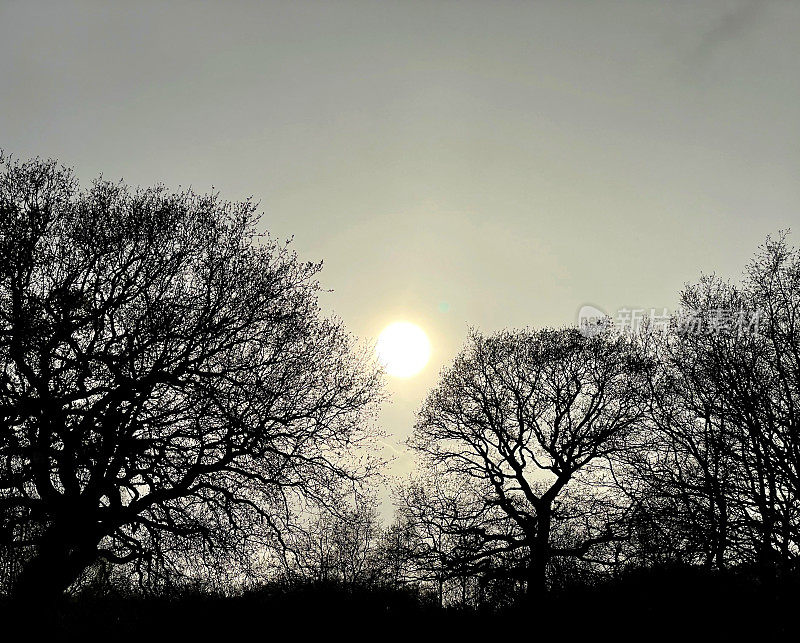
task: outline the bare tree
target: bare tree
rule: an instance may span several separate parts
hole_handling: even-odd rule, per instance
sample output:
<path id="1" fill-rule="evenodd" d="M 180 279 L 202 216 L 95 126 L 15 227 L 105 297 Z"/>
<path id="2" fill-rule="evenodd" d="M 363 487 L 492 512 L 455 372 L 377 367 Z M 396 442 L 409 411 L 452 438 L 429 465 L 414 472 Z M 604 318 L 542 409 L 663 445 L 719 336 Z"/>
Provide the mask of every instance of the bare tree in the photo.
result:
<path id="1" fill-rule="evenodd" d="M 438 385 L 422 406 L 410 445 L 422 455 L 428 466 L 480 489 L 480 499 L 485 511 L 501 511 L 514 526 L 498 529 L 487 527 L 473 531 L 488 542 L 503 543 L 492 551 L 510 551 L 524 547 L 528 553 L 526 576 L 529 595 L 545 592 L 548 562 L 555 556 L 587 556 L 595 545 L 624 537 L 623 522 L 626 507 L 613 487 L 607 463 L 627 446 L 628 438 L 645 415 L 647 363 L 628 339 L 610 336 L 608 332 L 586 337 L 578 329 L 546 330 L 534 331 L 506 331 L 487 338 L 474 331 L 452 366 L 444 371 Z M 559 530 L 559 542 L 554 542 L 554 533 Z M 570 523 L 569 532 L 560 529 Z"/>
<path id="2" fill-rule="evenodd" d="M 420 477 L 411 479 L 396 489 L 395 502 L 400 519 L 410 533 L 409 554 L 411 561 L 410 578 L 431 587 L 440 606 L 446 603 L 467 604 L 468 586 L 487 572 L 502 554 L 516 551 L 520 546 L 515 538 L 505 533 L 514 529 L 514 524 L 508 520 L 505 513 L 483 502 L 481 494 L 466 480 L 456 480 L 433 470 Z M 515 565 L 505 564 L 498 567 L 503 576 L 515 575 Z"/>
<path id="3" fill-rule="evenodd" d="M 387 526 L 383 530 L 378 543 L 376 554 L 377 577 L 383 587 L 395 590 L 400 590 L 408 588 L 419 590 L 423 579 L 419 573 L 419 566 L 417 562 L 417 545 L 418 541 L 413 524 L 407 520 L 403 513 L 398 513 L 394 520 Z"/>
<path id="4" fill-rule="evenodd" d="M 756 564 L 766 579 L 795 563 L 798 553 L 800 438 L 797 409 L 800 402 L 800 251 L 789 246 L 784 233 L 776 240 L 768 239 L 748 266 L 742 284 L 736 285 L 708 275 L 682 292 L 683 317 L 676 319 L 662 355 L 663 384 L 653 399 L 656 404 L 656 437 L 669 460 L 649 472 L 650 490 L 674 500 L 682 499 L 683 527 L 702 527 L 689 541 L 706 542 L 706 565 L 713 559 L 720 569 L 730 563 Z"/>
<path id="5" fill-rule="evenodd" d="M 171 193 L 162 187 L 135 190 L 100 180 L 82 191 L 70 172 L 49 161 L 14 162 L 3 157 L 0 175 L 0 510 L 42 528 L 34 551 L 15 583 L 19 596 L 48 598 L 58 595 L 95 561 L 152 563 L 173 554 L 188 561 L 176 543 L 194 543 L 195 551 L 232 551 L 262 535 L 279 540 L 296 498 L 318 498 L 337 478 L 361 479 L 369 469 L 350 461 L 347 454 L 368 435 L 369 414 L 381 394 L 379 373 L 336 320 L 322 318 L 317 301 L 319 264 L 300 262 L 288 247 L 256 232 L 258 220 L 253 202 L 225 203 L 215 195 L 199 196 L 190 191 Z"/>
<path id="6" fill-rule="evenodd" d="M 638 537 L 631 555 L 641 565 L 698 564 L 723 570 L 736 556 L 731 550 L 733 526 L 737 519 L 734 493 L 741 471 L 736 453 L 737 440 L 718 412 L 719 402 L 714 392 L 696 387 L 696 382 L 705 381 L 700 371 L 706 369 L 697 358 L 696 348 L 683 335 L 678 320 L 674 320 L 671 333 L 652 333 L 645 340 L 657 368 L 652 371 L 648 430 L 640 433 L 641 437 L 621 458 L 629 466 L 618 479 L 640 506 L 636 522 Z M 710 341 L 705 335 L 699 341 Z"/>

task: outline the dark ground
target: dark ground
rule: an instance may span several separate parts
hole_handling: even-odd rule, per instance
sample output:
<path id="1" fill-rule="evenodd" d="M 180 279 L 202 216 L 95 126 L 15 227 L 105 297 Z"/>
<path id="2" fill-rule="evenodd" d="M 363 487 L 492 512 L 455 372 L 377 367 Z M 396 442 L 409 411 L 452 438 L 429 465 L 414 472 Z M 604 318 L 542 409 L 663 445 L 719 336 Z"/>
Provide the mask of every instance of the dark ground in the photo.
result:
<path id="1" fill-rule="evenodd" d="M 800 632 L 800 583 L 786 580 L 769 589 L 745 575 L 713 575 L 694 570 L 676 572 L 650 572 L 593 588 L 552 595 L 531 605 L 500 610 L 441 609 L 405 592 L 354 590 L 310 586 L 290 591 L 264 590 L 233 598 L 191 595 L 173 599 L 111 598 L 84 597 L 66 600 L 54 609 L 37 606 L 26 608 L 8 601 L 2 603 L 2 625 L 0 640 L 21 640 L 12 630 L 30 634 L 37 629 L 54 640 L 157 641 L 223 640 L 362 639 L 413 637 L 505 640 L 510 637 L 526 641 L 617 640 L 653 640 L 690 638 L 779 640 Z"/>

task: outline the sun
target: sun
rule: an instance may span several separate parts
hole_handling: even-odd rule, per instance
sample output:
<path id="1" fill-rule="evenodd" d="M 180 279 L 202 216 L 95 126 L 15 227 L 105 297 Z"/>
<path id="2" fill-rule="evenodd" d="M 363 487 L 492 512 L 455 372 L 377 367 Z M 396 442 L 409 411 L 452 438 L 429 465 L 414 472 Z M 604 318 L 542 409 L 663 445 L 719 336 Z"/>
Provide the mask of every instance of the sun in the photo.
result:
<path id="1" fill-rule="evenodd" d="M 380 334 L 377 341 L 376 348 L 378 359 L 389 375 L 401 378 L 409 378 L 419 373 L 428 362 L 431 354 L 431 344 L 425 332 L 418 326 L 410 322 L 398 321 L 387 326 Z"/>

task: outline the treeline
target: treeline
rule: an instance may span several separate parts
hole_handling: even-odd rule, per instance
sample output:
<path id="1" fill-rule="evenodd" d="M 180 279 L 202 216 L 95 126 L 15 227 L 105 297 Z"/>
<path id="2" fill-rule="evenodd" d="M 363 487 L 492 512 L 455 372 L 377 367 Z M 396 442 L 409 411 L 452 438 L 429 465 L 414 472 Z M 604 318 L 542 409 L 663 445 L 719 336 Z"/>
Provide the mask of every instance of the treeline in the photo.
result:
<path id="1" fill-rule="evenodd" d="M 474 330 L 421 406 L 408 444 L 416 456 L 416 471 L 407 479 L 390 481 L 396 516 L 388 526 L 378 516 L 372 418 L 383 395 L 380 372 L 368 351 L 318 310 L 317 264 L 302 263 L 287 247 L 258 232 L 254 205 L 224 203 L 214 196 L 132 189 L 100 180 L 82 190 L 69 171 L 50 161 L 17 162 L 3 157 L 0 204 L 0 575 L 5 593 L 31 601 L 56 598 L 66 591 L 111 595 L 200 593 L 227 595 L 326 587 L 361 595 L 385 592 L 427 605 L 497 609 L 676 569 L 746 582 L 769 593 L 797 578 L 800 532 L 800 253 L 783 233 L 760 247 L 737 284 L 709 275 L 681 292 L 681 312 L 622 333 L 612 319 L 594 319 L 578 328 L 509 330 L 487 335 Z"/>
<path id="2" fill-rule="evenodd" d="M 748 265 L 741 283 L 730 283 L 711 275 L 681 293 L 682 310 L 666 322 L 621 333 L 608 318 L 580 328 L 504 331 L 487 337 L 475 331 L 422 406 L 409 445 L 418 455 L 419 473 L 394 488 L 396 521 L 381 531 L 371 507 L 322 522 L 315 532 L 321 559 L 307 546 L 300 558 L 315 563 L 311 578 L 336 578 L 343 583 L 374 582 L 420 587 L 440 604 L 502 607 L 555 590 L 566 591 L 607 583 L 653 570 L 693 568 L 730 579 L 735 575 L 769 591 L 797 579 L 800 497 L 800 254 L 783 235 L 766 241 Z"/>

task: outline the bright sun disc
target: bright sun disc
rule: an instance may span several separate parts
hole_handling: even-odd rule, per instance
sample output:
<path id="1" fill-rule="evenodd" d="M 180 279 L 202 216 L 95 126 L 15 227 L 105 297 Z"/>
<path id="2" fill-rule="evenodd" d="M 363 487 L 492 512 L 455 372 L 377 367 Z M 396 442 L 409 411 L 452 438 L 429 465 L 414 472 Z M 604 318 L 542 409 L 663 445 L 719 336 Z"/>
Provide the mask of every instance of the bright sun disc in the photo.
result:
<path id="1" fill-rule="evenodd" d="M 379 335 L 376 346 L 378 358 L 388 374 L 397 377 L 406 378 L 417 374 L 423 369 L 429 360 L 431 352 L 431 345 L 424 331 L 416 325 L 408 322 L 394 322 L 385 328 Z"/>

